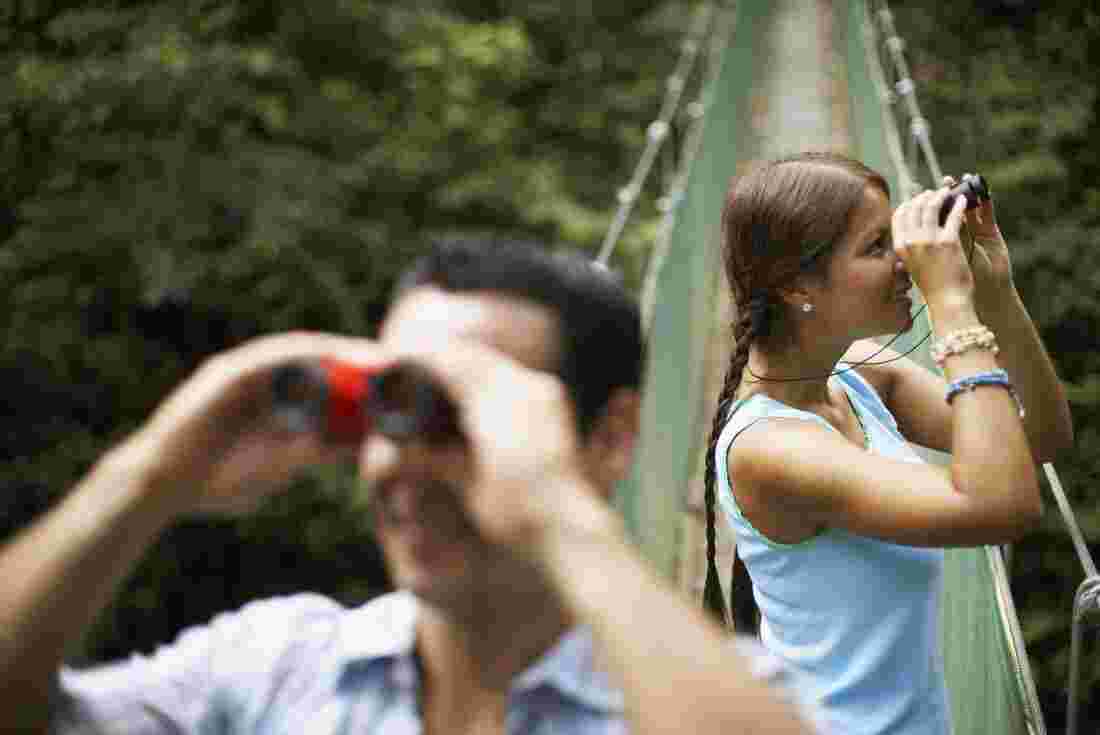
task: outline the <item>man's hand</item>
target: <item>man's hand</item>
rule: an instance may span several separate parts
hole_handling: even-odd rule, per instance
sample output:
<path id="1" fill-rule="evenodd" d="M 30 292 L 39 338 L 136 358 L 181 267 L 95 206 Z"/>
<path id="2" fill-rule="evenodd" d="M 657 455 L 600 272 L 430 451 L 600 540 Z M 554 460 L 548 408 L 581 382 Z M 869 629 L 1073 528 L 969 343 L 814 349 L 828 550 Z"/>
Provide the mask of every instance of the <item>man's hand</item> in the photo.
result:
<path id="1" fill-rule="evenodd" d="M 525 369 L 502 355 L 467 344 L 452 344 L 437 352 L 408 355 L 433 373 L 458 406 L 466 445 L 455 450 L 464 456 L 464 505 L 485 539 L 507 546 L 535 560 L 563 605 L 594 632 L 601 661 L 624 691 L 630 730 L 639 733 L 760 733 L 800 735 L 811 731 L 794 707 L 749 674 L 749 664 L 732 651 L 715 625 L 649 568 L 626 539 L 613 513 L 586 478 L 572 408 L 564 387 L 554 376 Z"/>
<path id="2" fill-rule="evenodd" d="M 314 333 L 295 333 L 259 338 L 209 359 L 165 400 L 144 427 L 108 456 L 111 463 L 143 472 L 153 490 L 182 514 L 195 513 L 239 514 L 255 507 L 260 501 L 286 486 L 297 472 L 308 465 L 352 457 L 356 447 L 329 447 L 319 437 L 309 433 L 292 433 L 275 423 L 271 411 L 271 377 L 273 369 L 289 360 L 330 357 L 366 365 L 379 358 L 374 344 L 366 340 Z"/>
<path id="3" fill-rule="evenodd" d="M 424 366 L 437 380 L 458 407 L 462 443 L 454 448 L 452 477 L 461 478 L 462 503 L 485 540 L 529 555 L 552 525 L 562 520 L 561 513 L 574 513 L 577 508 L 599 508 L 602 503 L 584 475 L 573 409 L 565 388 L 555 376 L 526 368 L 503 354 L 468 342 L 453 342 L 438 348 L 400 356 Z"/>
<path id="4" fill-rule="evenodd" d="M 44 732 L 49 718 L 53 683 L 65 652 L 79 639 L 110 600 L 115 589 L 164 529 L 182 516 L 199 511 L 233 513 L 245 510 L 284 485 L 305 464 L 333 459 L 351 450 L 326 447 L 316 437 L 292 434 L 271 424 L 271 369 L 289 360 L 328 356 L 369 365 L 378 355 L 371 342 L 316 334 L 293 334 L 258 339 L 212 358 L 165 400 L 143 427 L 110 452 L 51 510 L 0 548 L 0 577 L 6 582 L 0 595 L 0 689 L 16 707 L 0 708 L 0 731 Z"/>

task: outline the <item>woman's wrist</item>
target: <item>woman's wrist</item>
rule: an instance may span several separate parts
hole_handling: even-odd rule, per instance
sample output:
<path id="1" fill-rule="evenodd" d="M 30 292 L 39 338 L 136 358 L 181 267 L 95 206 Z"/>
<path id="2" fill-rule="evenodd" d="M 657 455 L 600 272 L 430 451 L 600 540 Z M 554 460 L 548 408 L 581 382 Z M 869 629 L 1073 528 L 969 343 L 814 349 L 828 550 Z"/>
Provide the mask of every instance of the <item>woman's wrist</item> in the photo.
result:
<path id="1" fill-rule="evenodd" d="M 1022 301 L 1016 289 L 1013 281 L 1009 280 L 1008 283 L 996 285 L 990 284 L 975 293 L 975 306 L 980 317 L 984 323 L 996 323 L 1001 317 L 1018 313 L 1022 305 Z"/>
<path id="2" fill-rule="evenodd" d="M 969 294 L 937 294 L 927 297 L 927 301 L 931 320 L 937 334 L 941 335 L 981 324 L 977 308 Z"/>

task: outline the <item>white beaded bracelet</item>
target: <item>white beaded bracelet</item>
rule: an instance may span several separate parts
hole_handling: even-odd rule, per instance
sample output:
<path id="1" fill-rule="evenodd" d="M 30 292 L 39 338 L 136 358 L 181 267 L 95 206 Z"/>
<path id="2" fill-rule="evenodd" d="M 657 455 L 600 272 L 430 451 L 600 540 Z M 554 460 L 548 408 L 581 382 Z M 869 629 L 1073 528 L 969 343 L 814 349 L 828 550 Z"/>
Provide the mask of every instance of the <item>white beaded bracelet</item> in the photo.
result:
<path id="1" fill-rule="evenodd" d="M 946 359 L 951 356 L 962 354 L 973 349 L 979 349 L 991 351 L 995 356 L 999 351 L 994 333 L 982 324 L 971 327 L 953 331 L 934 341 L 930 349 L 931 357 L 936 364 L 942 367 Z"/>

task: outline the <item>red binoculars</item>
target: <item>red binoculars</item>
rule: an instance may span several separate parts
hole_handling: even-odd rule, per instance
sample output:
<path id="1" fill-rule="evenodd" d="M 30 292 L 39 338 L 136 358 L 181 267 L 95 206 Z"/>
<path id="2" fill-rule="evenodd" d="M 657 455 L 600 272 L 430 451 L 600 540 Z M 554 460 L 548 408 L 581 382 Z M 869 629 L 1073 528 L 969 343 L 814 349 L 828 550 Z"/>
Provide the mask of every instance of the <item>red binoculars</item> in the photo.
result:
<path id="1" fill-rule="evenodd" d="M 430 441 L 445 441 L 460 436 L 456 406 L 424 370 L 410 363 L 400 363 L 380 368 L 367 367 L 331 359 L 289 362 L 274 371 L 271 379 L 273 412 L 288 430 L 297 432 L 316 431 L 328 441 L 341 444 L 358 444 L 372 431 L 400 440 L 417 437 Z"/>

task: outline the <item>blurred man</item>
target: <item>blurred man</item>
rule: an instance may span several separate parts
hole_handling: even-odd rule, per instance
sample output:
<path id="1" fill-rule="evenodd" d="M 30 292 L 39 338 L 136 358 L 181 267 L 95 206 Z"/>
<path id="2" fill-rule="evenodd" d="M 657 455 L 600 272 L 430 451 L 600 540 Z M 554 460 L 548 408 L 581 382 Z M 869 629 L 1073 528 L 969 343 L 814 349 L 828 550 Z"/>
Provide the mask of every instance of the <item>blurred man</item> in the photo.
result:
<path id="1" fill-rule="evenodd" d="M 627 473 L 637 432 L 643 346 L 637 306 L 607 272 L 582 260 L 526 247 L 461 244 L 441 248 L 415 265 L 402 280 L 377 342 L 310 333 L 265 337 L 213 358 L 170 396 L 140 430 L 106 455 L 61 504 L 11 542 L 0 556 L 0 712 L 8 732 L 63 732 L 84 728 L 130 733 L 438 733 L 805 732 L 813 716 L 771 686 L 783 675 L 747 644 L 729 645 L 720 632 L 653 575 L 626 542 L 621 523 L 607 503 L 615 483 Z M 351 610 L 311 593 L 260 601 L 190 630 L 152 655 L 79 672 L 60 666 L 64 649 L 85 631 L 121 579 L 167 526 L 195 513 L 239 514 L 249 511 L 306 465 L 346 457 L 351 451 L 373 488 L 377 534 L 398 591 Z M 456 409 L 457 431 L 440 437 L 417 434 L 398 440 L 378 430 L 350 450 L 313 432 L 287 432 L 270 411 L 272 371 L 289 361 L 324 357 L 370 367 L 410 361 L 428 372 Z"/>

